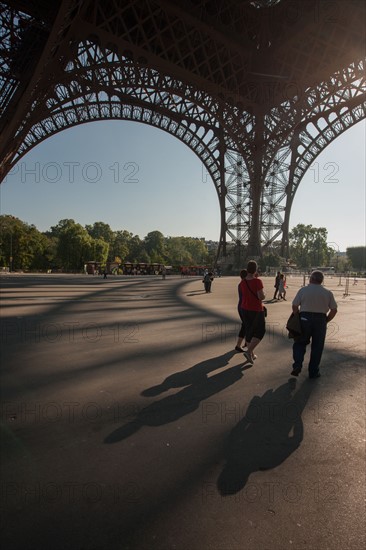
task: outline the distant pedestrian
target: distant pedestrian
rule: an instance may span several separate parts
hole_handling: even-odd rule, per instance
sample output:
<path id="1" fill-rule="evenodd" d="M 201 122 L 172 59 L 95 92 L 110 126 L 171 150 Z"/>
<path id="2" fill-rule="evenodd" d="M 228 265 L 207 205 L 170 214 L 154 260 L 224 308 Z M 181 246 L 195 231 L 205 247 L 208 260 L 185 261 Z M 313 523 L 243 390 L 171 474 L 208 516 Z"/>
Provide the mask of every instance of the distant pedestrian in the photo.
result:
<path id="1" fill-rule="evenodd" d="M 214 277 L 212 272 L 207 272 L 204 276 L 203 282 L 206 293 L 210 293 L 211 292 L 211 288 L 212 282 Z"/>
<path id="2" fill-rule="evenodd" d="M 275 290 L 273 298 L 275 300 L 279 291 L 280 280 L 280 276 L 281 274 L 279 270 L 275 278 L 275 286 L 274 284 Z"/>
<path id="3" fill-rule="evenodd" d="M 107 279 L 107 270 L 106 267 L 103 271 L 103 279 Z"/>
<path id="4" fill-rule="evenodd" d="M 310 276 L 309 284 L 298 291 L 292 303 L 292 309 L 294 314 L 300 312 L 300 320 L 302 333 L 300 337 L 296 338 L 293 344 L 293 369 L 291 373 L 294 376 L 298 376 L 302 368 L 307 345 L 311 342 L 311 351 L 308 369 L 309 378 L 316 378 L 320 376 L 319 368 L 325 341 L 327 325 L 337 314 L 337 305 L 332 292 L 323 286 L 324 274 L 320 271 L 313 271 Z"/>
<path id="5" fill-rule="evenodd" d="M 280 299 L 282 299 L 286 301 L 286 297 L 285 299 L 286 293 L 286 281 L 285 277 L 283 273 L 281 273 L 280 276 L 278 291 L 279 300 Z"/>
<path id="6" fill-rule="evenodd" d="M 257 277 L 257 263 L 251 259 L 247 266 L 247 275 L 240 284 L 242 292 L 242 301 L 241 306 L 244 311 L 245 329 L 245 336 L 248 350 L 243 352 L 248 363 L 252 364 L 257 357 L 253 352 L 263 338 L 266 330 L 265 325 L 265 310 L 262 301 L 265 297 L 262 280 Z"/>
<path id="7" fill-rule="evenodd" d="M 245 337 L 245 324 L 244 311 L 242 308 L 242 290 L 240 282 L 238 288 L 238 294 L 239 298 L 238 307 L 237 306 L 239 316 L 241 321 L 241 327 L 238 336 L 237 343 L 234 349 L 239 352 L 243 352 L 242 344 Z M 243 269 L 240 273 L 241 283 L 247 275 L 247 270 Z M 246 342 L 244 346 L 246 348 Z"/>

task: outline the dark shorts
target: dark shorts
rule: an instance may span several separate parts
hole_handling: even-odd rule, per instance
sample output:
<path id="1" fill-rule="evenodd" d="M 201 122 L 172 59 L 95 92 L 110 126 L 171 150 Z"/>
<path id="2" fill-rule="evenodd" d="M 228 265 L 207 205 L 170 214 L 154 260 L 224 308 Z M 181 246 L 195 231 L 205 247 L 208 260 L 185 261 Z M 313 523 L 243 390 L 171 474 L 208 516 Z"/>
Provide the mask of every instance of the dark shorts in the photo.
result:
<path id="1" fill-rule="evenodd" d="M 264 311 L 259 312 L 255 311 L 246 310 L 244 311 L 246 334 L 246 339 L 249 343 L 253 337 L 261 340 L 264 336 L 266 331 L 265 324 L 265 320 Z"/>

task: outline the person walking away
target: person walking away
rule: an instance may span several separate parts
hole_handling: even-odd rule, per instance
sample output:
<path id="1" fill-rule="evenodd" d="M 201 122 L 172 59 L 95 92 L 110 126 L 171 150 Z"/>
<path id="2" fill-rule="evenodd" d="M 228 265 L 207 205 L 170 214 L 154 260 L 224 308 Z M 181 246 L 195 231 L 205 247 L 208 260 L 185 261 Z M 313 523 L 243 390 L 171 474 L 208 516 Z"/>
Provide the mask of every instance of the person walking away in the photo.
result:
<path id="1" fill-rule="evenodd" d="M 279 282 L 278 293 L 279 299 L 282 299 L 286 301 L 285 295 L 286 297 L 285 282 L 285 277 L 283 273 L 281 273 L 280 276 Z"/>
<path id="2" fill-rule="evenodd" d="M 211 291 L 211 287 L 213 279 L 213 275 L 212 272 L 207 272 L 209 273 L 205 274 L 203 281 L 204 282 L 204 286 L 206 293 L 210 293 Z"/>
<path id="3" fill-rule="evenodd" d="M 254 260 L 250 260 L 247 266 L 247 275 L 240 284 L 242 292 L 242 302 L 241 307 L 244 311 L 244 315 L 247 347 L 247 351 L 243 352 L 248 363 L 252 364 L 256 357 L 254 350 L 263 338 L 265 333 L 265 313 L 262 301 L 265 297 L 262 280 L 257 277 L 257 264 Z"/>
<path id="4" fill-rule="evenodd" d="M 277 296 L 278 291 L 279 291 L 280 280 L 280 276 L 281 274 L 279 270 L 275 278 L 275 286 L 274 284 L 275 289 L 274 296 L 273 295 L 273 300 L 275 300 Z"/>
<path id="5" fill-rule="evenodd" d="M 238 308 L 237 306 L 239 316 L 241 321 L 241 327 L 238 336 L 237 343 L 234 349 L 239 352 L 243 352 L 242 344 L 245 337 L 245 326 L 244 311 L 241 307 L 242 301 L 242 290 L 240 282 L 238 288 L 238 293 L 239 297 Z M 241 283 L 247 275 L 247 270 L 243 268 L 240 272 Z M 244 346 L 246 348 L 246 342 Z"/>
<path id="6" fill-rule="evenodd" d="M 300 313 L 300 320 L 302 332 L 301 336 L 296 339 L 293 344 L 293 369 L 290 375 L 297 376 L 301 373 L 307 345 L 311 342 L 311 350 L 308 368 L 309 378 L 318 378 L 320 375 L 319 367 L 324 347 L 327 325 L 337 314 L 337 305 L 333 293 L 322 285 L 324 278 L 324 274 L 320 271 L 316 270 L 311 273 L 309 283 L 306 287 L 302 287 L 297 293 L 292 303 L 292 307 L 293 313 Z"/>

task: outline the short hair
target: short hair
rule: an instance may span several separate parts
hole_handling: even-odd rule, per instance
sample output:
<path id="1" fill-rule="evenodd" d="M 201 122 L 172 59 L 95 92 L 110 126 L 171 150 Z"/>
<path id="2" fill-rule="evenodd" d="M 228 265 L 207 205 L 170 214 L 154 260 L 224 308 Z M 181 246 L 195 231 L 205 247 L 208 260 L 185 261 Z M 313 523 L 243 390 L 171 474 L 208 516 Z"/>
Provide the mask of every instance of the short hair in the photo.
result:
<path id="1" fill-rule="evenodd" d="M 256 261 L 252 260 L 250 260 L 247 265 L 247 270 L 249 274 L 254 274 L 257 270 L 257 265 Z"/>
<path id="2" fill-rule="evenodd" d="M 243 279 L 247 276 L 247 271 L 246 269 L 242 269 L 240 272 L 240 276 L 242 280 Z"/>
<path id="3" fill-rule="evenodd" d="M 321 271 L 317 270 L 316 270 L 312 272 L 310 276 L 310 282 L 313 283 L 320 284 L 322 283 L 324 279 L 324 275 Z"/>

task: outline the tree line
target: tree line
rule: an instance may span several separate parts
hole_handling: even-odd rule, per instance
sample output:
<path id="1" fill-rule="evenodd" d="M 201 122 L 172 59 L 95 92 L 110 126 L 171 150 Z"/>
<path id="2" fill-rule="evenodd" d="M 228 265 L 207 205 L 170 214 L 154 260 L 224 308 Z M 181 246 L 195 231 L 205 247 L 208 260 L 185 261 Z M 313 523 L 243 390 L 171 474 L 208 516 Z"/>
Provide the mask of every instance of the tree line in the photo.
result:
<path id="1" fill-rule="evenodd" d="M 303 268 L 321 266 L 330 266 L 334 267 L 336 271 L 347 271 L 351 269 L 363 272 L 366 268 L 366 246 L 346 247 L 346 255 L 341 255 L 339 250 L 336 250 L 334 246 L 337 243 L 329 243 L 327 229 L 323 227 L 318 228 L 311 225 L 299 224 L 290 231 L 289 240 L 291 261 L 298 266 Z"/>
<path id="2" fill-rule="evenodd" d="M 108 224 L 100 221 L 83 226 L 72 219 L 63 219 L 46 231 L 41 233 L 35 226 L 10 215 L 0 215 L 0 267 L 8 267 L 12 270 L 39 271 L 54 269 L 75 272 L 83 271 L 85 263 L 89 261 L 96 261 L 102 266 L 115 261 L 119 263 L 136 262 L 157 263 L 174 266 L 189 265 L 204 265 L 213 266 L 216 250 L 208 250 L 204 239 L 191 237 L 166 237 L 158 230 L 149 232 L 143 239 L 126 230 L 113 231 Z M 258 262 L 263 272 L 268 266 L 280 266 L 289 263 L 301 269 L 307 269 L 317 266 L 332 266 L 339 271 L 351 270 L 366 271 L 366 247 L 348 247 L 346 256 L 340 255 L 328 241 L 327 229 L 323 227 L 317 228 L 311 225 L 299 224 L 292 229 L 289 236 L 290 258 L 280 258 L 280 243 L 276 241 Z"/>
<path id="3" fill-rule="evenodd" d="M 71 219 L 60 220 L 57 225 L 51 227 L 48 231 L 40 232 L 36 227 L 10 215 L 0 215 L 0 267 L 8 266 L 12 270 L 38 270 L 61 269 L 65 271 L 76 272 L 83 271 L 85 263 L 92 260 L 104 266 L 109 262 L 135 262 L 158 263 L 168 265 L 205 265 L 213 262 L 213 255 L 208 250 L 203 238 L 187 237 L 166 237 L 159 231 L 153 231 L 147 234 L 143 239 L 126 230 L 113 231 L 107 223 L 99 221 L 85 227 Z"/>

